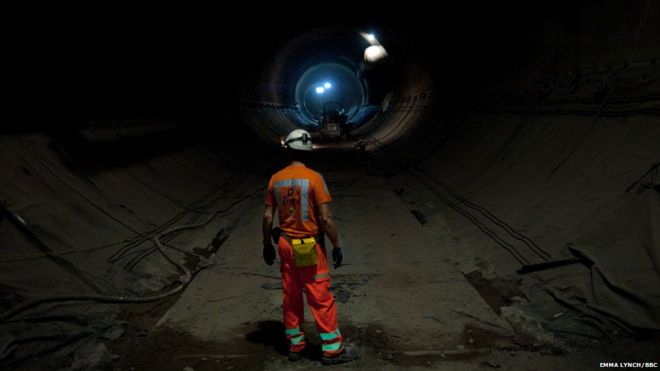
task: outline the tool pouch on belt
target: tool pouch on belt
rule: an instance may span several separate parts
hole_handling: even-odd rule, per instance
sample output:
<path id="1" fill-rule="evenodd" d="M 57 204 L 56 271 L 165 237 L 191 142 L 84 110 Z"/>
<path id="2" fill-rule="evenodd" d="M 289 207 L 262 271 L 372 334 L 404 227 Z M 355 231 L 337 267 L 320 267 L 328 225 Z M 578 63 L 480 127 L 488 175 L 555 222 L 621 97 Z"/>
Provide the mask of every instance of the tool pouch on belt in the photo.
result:
<path id="1" fill-rule="evenodd" d="M 292 239 L 291 244 L 293 252 L 295 264 L 296 267 L 305 267 L 312 266 L 316 265 L 318 260 L 317 256 L 316 245 L 316 241 L 314 237 L 308 237 L 310 238 L 298 239 Z"/>

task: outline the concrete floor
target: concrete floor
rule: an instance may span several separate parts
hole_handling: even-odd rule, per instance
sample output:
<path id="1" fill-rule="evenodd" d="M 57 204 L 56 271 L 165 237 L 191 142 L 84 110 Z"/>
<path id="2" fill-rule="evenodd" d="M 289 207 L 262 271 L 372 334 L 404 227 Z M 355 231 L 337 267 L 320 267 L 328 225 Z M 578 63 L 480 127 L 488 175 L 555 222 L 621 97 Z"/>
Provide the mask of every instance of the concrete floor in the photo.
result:
<path id="1" fill-rule="evenodd" d="M 657 341 L 641 342 L 607 338 L 584 322 L 579 312 L 568 311 L 547 294 L 548 273 L 563 277 L 570 271 L 564 268 L 532 277 L 515 275 L 511 257 L 478 232 L 466 229 L 469 220 L 448 208 L 416 178 L 403 171 L 395 176 L 382 176 L 389 162 L 333 152 L 318 158 L 316 169 L 324 175 L 334 199 L 331 206 L 336 217 L 344 248 L 345 265 L 331 272 L 342 334 L 361 351 L 362 359 L 350 366 L 359 369 L 445 368 L 456 369 L 554 369 L 560 363 L 564 369 L 589 369 L 617 354 L 620 360 L 652 359 Z M 24 369 L 43 368 L 53 360 L 70 369 L 104 368 L 122 370 L 139 370 L 226 369 L 292 369 L 286 358 L 286 343 L 283 337 L 280 280 L 277 266 L 269 267 L 262 262 L 260 238 L 262 195 L 254 193 L 265 186 L 267 175 L 225 174 L 203 156 L 206 148 L 196 148 L 149 161 L 159 172 L 140 170 L 141 163 L 128 168 L 128 174 L 161 176 L 181 185 L 149 180 L 159 186 L 139 195 L 122 168 L 93 177 L 101 192 L 83 189 L 87 197 L 103 197 L 110 210 L 123 218 L 153 221 L 135 227 L 145 232 L 179 214 L 182 219 L 175 223 L 197 220 L 212 210 L 221 210 L 246 195 L 252 195 L 201 229 L 185 232 L 169 243 L 173 247 L 195 255 L 215 238 L 221 229 L 228 238 L 220 248 L 215 265 L 200 272 L 182 294 L 156 303 L 123 305 L 83 303 L 45 306 L 10 324 L 17 341 L 32 341 L 28 347 L 16 348 L 17 357 L 29 357 L 30 352 L 47 355 L 41 360 L 24 362 Z M 64 245 L 51 244 L 62 251 L 83 241 L 94 246 L 112 239 L 104 216 L 81 216 L 78 209 L 87 207 L 67 188 L 79 184 L 72 182 L 45 182 L 55 191 L 41 193 L 46 206 L 70 197 L 83 205 L 78 208 L 57 208 L 49 219 L 31 211 L 29 197 L 11 207 L 48 231 L 60 232 Z M 166 289 L 180 273 L 159 254 L 150 254 L 136 268 L 136 277 L 119 273 L 104 261 L 116 250 L 101 250 L 94 255 L 81 254 L 66 256 L 84 271 L 104 272 L 96 266 L 108 267 L 107 280 L 121 287 L 126 282 L 141 286 L 154 285 L 153 290 Z M 5 277 L 23 285 L 33 280 L 65 294 L 75 291 L 70 279 L 54 270 L 51 263 L 43 259 L 6 266 Z M 170 201 L 156 191 L 193 205 L 220 185 L 224 192 L 211 198 L 205 214 L 184 214 Z M 309 358 L 294 365 L 298 370 L 318 366 L 319 351 L 314 324 L 309 321 L 305 327 L 311 343 Z M 14 244 L 29 252 L 33 247 L 5 222 L 4 227 Z M 53 220 L 78 220 L 81 227 L 90 223 L 109 236 L 90 228 L 57 228 Z M 60 173 L 67 174 L 42 142 L 36 149 L 42 158 L 49 159 Z M 7 139 L 6 151 L 20 153 L 31 159 L 17 140 Z M 188 162 L 196 166 L 195 177 L 177 177 Z M 58 318 L 35 327 L 30 317 Z M 63 340 L 42 346 L 43 333 Z M 182 262 L 192 256 L 167 249 Z M 421 212 L 424 224 L 413 215 L 414 210 Z M 162 209 L 152 196 L 167 202 Z M 34 145 L 39 137 L 29 137 L 28 144 Z M 84 321 L 66 319 L 73 313 Z M 496 207 L 498 216 L 509 209 Z M 579 333 L 566 339 L 567 332 Z M 194 181 L 204 185 L 186 186 Z M 78 335 L 80 341 L 68 343 Z"/>
<path id="2" fill-rule="evenodd" d="M 653 343 L 621 344 L 605 344 L 594 340 L 578 347 L 553 347 L 543 341 L 543 330 L 531 335 L 527 329 L 520 327 L 520 321 L 498 313 L 466 277 L 466 265 L 454 258 L 471 252 L 457 252 L 457 239 L 450 229 L 421 225 L 410 211 L 411 205 L 395 194 L 386 180 L 357 170 L 323 172 L 334 198 L 332 205 L 344 247 L 345 265 L 331 271 L 333 292 L 337 302 L 340 327 L 348 342 L 357 348 L 363 357 L 346 368 L 377 370 L 417 369 L 447 369 L 458 370 L 491 369 L 520 370 L 592 369 L 613 354 L 631 355 L 653 354 Z M 190 367 L 195 370 L 233 369 L 302 370 L 320 367 L 318 337 L 308 309 L 304 328 L 308 336 L 310 354 L 295 365 L 286 360 L 286 341 L 283 337 L 280 276 L 277 265 L 269 267 L 261 260 L 260 235 L 262 200 L 253 199 L 243 207 L 244 215 L 222 247 L 216 265 L 201 272 L 158 321 L 137 349 L 125 355 L 118 369 L 184 369 Z M 549 337 L 559 345 L 564 341 Z M 435 222 L 443 219 L 436 215 Z"/>
<path id="3" fill-rule="evenodd" d="M 428 351 L 439 354 L 445 351 L 453 352 L 463 340 L 466 328 L 478 318 L 483 325 L 501 331 L 510 331 L 508 324 L 497 316 L 478 294 L 465 277 L 448 262 L 455 246 L 451 233 L 426 229 L 416 220 L 407 207 L 387 186 L 382 179 L 355 172 L 329 172 L 325 176 L 335 199 L 332 205 L 344 247 L 345 265 L 331 272 L 334 293 L 337 298 L 340 325 L 347 323 L 353 328 L 382 327 L 382 337 L 398 351 Z M 279 272 L 276 266 L 266 266 L 260 256 L 259 234 L 263 205 L 255 201 L 246 211 L 246 216 L 225 244 L 217 266 L 200 274 L 157 325 L 186 331 L 197 338 L 221 342 L 244 341 L 248 332 L 255 330 L 260 322 L 281 320 L 281 289 L 264 289 L 279 284 Z M 386 351 L 370 344 L 356 344 L 363 352 L 366 366 L 378 359 L 377 354 Z M 350 339 L 353 335 L 349 329 L 343 333 Z M 309 321 L 312 317 L 308 312 L 306 316 Z"/>
<path id="4" fill-rule="evenodd" d="M 592 369 L 601 362 L 613 359 L 654 359 L 656 341 L 639 342 L 608 339 L 588 339 L 575 344 L 541 327 L 555 320 L 539 321 L 563 309 L 540 294 L 543 286 L 533 287 L 539 294 L 522 293 L 519 282 L 498 276 L 502 267 L 491 265 L 502 252 L 488 243 L 470 244 L 446 222 L 453 219 L 428 196 L 419 191 L 424 187 L 402 173 L 395 177 L 376 176 L 373 168 L 349 157 L 321 159 L 317 168 L 324 175 L 334 199 L 331 205 L 337 221 L 345 256 L 344 266 L 331 270 L 333 292 L 337 301 L 340 328 L 349 343 L 357 347 L 363 358 L 345 367 L 376 370 L 399 369 L 504 369 L 517 370 Z M 260 231 L 263 206 L 262 195 L 257 194 L 241 202 L 227 214 L 202 228 L 182 235 L 170 243 L 197 254 L 197 248 L 207 246 L 221 229 L 229 236 L 217 254 L 216 264 L 201 271 L 179 296 L 155 303 L 114 306 L 106 304 L 86 304 L 85 315 L 88 324 L 70 329 L 71 334 L 91 325 L 103 337 L 76 348 L 70 369 L 157 370 L 274 369 L 310 369 L 319 366 L 320 352 L 315 328 L 307 311 L 305 328 L 310 344 L 308 357 L 292 366 L 286 359 L 286 341 L 283 336 L 280 277 L 278 267 L 265 265 L 261 257 Z M 167 282 L 176 280 L 175 271 L 161 256 L 153 254 L 141 266 L 168 270 Z M 261 186 L 256 177 L 233 189 L 250 193 Z M 561 318 L 569 328 L 577 319 L 567 313 Z M 44 308 L 50 317 L 67 306 Z M 38 365 L 43 369 L 45 360 L 24 364 L 25 369 Z M 424 210 L 423 223 L 413 215 L 412 210 Z M 67 346 L 54 359 L 67 356 L 72 350 Z M 535 307 L 524 306 L 527 297 Z M 545 309 L 541 316 L 536 311 L 540 305 Z"/>

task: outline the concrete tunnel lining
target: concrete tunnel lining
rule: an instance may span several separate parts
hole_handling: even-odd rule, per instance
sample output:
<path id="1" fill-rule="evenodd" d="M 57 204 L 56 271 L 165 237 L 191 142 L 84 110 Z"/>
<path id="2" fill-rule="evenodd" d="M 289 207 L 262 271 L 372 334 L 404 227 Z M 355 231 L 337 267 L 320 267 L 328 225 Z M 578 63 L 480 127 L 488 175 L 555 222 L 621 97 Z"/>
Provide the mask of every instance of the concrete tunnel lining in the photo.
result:
<path id="1" fill-rule="evenodd" d="M 523 368 L 525 356 L 541 369 L 550 362 L 570 369 L 591 367 L 614 353 L 627 360 L 653 360 L 658 321 L 658 186 L 657 181 L 658 141 L 659 14 L 651 3 L 584 3 L 570 12 L 558 5 L 541 4 L 541 10 L 518 8 L 508 28 L 497 24 L 513 5 L 457 8 L 454 20 L 438 26 L 436 16 L 413 10 L 411 21 L 404 14 L 367 17 L 359 11 L 340 26 L 299 17 L 283 26 L 276 18 L 261 16 L 257 31 L 234 37 L 249 22 L 167 31 L 171 44 L 135 25 L 129 38 L 90 28 L 103 41 L 121 40 L 90 49 L 102 56 L 105 47 L 124 56 L 121 44 L 138 35 L 133 48 L 148 66 L 180 67 L 169 79 L 127 62 L 64 66 L 62 75 L 39 58 L 16 59 L 7 122 L 0 139 L 2 199 L 9 209 L 34 224 L 36 234 L 52 251 L 42 251 L 6 217 L 0 220 L 3 245 L 2 313 L 34 297 L 80 293 L 144 296 L 175 284 L 182 271 L 162 258 L 148 239 L 172 226 L 197 223 L 216 212 L 228 209 L 200 231 L 163 236 L 166 252 L 191 269 L 217 246 L 221 265 L 198 273 L 180 298 L 151 307 L 121 306 L 80 302 L 35 307 L 3 325 L 0 363 L 18 367 L 43 366 L 52 361 L 84 369 L 93 355 L 131 354 L 120 366 L 152 366 L 134 350 L 166 349 L 174 354 L 175 346 L 157 343 L 165 322 L 193 331 L 172 334 L 200 347 L 206 355 L 220 354 L 214 342 L 231 336 L 222 316 L 211 326 L 203 321 L 205 300 L 232 303 L 242 312 L 237 314 L 218 304 L 227 321 L 237 325 L 277 317 L 277 292 L 261 287 L 278 275 L 259 264 L 258 256 L 240 248 L 248 247 L 265 180 L 284 160 L 277 147 L 279 137 L 298 125 L 291 88 L 308 63 L 295 64 L 296 58 L 349 58 L 343 40 L 383 21 L 378 36 L 392 58 L 384 68 L 391 78 L 370 97 L 378 112 L 354 131 L 351 141 L 327 144 L 314 161 L 326 176 L 348 238 L 364 248 L 352 256 L 356 264 L 336 273 L 341 313 L 369 357 L 359 365 L 379 369 L 420 366 L 475 367 L 484 362 Z M 377 227 L 399 219 L 427 245 L 437 246 L 426 263 L 423 254 L 405 254 L 405 228 L 390 227 L 395 236 L 377 236 Z M 218 358 L 228 366 L 287 368 L 277 361 L 277 345 L 267 345 L 252 360 Z M 149 52 L 177 51 L 199 56 L 202 63 L 160 60 L 138 52 L 143 41 L 152 40 Z M 413 299 L 420 286 L 431 290 L 416 306 L 400 305 L 372 314 L 373 307 L 383 303 L 369 289 L 392 301 Z M 525 275 L 516 274 L 521 264 L 570 259 L 573 264 Z M 476 350 L 469 346 L 474 323 L 481 323 L 495 339 Z M 66 333 L 81 342 L 42 344 L 40 336 L 59 337 Z M 386 316 L 395 312 L 420 328 L 412 331 L 399 321 L 388 327 Z M 384 250 L 397 257 L 394 264 L 376 251 L 372 241 L 393 242 Z M 43 36 L 33 53 L 67 39 Z M 257 349 L 231 342 L 222 344 L 238 354 Z M 34 327 L 32 318 L 65 318 Z M 367 141 L 366 153 L 350 151 L 359 140 Z M 419 343 L 396 340 L 419 331 Z M 538 333 L 519 325 L 526 321 L 544 330 Z M 319 55 L 314 50 L 315 40 L 329 48 Z M 375 68 L 371 88 L 385 74 Z M 245 334 L 271 334 L 245 326 Z M 443 334 L 434 343 L 428 329 Z M 225 279 L 235 283 L 229 290 L 221 286 Z M 229 77 L 213 71 L 223 68 L 232 72 Z M 474 361 L 461 359 L 461 353 L 476 357 Z M 171 360 L 177 367 L 191 359 Z M 554 357 L 537 351 L 564 352 Z M 355 220 L 379 220 L 363 226 Z M 372 344 L 385 347 L 379 356 Z"/>

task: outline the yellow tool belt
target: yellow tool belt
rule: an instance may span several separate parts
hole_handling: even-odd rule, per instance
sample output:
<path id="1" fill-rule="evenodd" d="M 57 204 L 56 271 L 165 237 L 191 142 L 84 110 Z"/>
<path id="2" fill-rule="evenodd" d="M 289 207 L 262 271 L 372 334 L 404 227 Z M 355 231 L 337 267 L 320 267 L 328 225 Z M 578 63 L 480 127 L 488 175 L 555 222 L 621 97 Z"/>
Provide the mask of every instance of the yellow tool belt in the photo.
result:
<path id="1" fill-rule="evenodd" d="M 316 245 L 316 240 L 313 236 L 308 238 L 298 239 L 291 239 L 291 244 L 293 252 L 295 264 L 296 267 L 307 267 L 316 265 L 318 260 L 317 256 Z"/>

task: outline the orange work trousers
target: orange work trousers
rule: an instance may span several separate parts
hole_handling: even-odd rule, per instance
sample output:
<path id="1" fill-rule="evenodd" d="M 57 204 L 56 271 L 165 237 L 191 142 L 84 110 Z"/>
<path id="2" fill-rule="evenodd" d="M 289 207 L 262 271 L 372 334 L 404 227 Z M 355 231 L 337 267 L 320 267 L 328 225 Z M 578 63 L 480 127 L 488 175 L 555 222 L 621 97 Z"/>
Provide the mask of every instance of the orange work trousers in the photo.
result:
<path id="1" fill-rule="evenodd" d="M 308 304 L 315 319 L 317 329 L 321 339 L 321 345 L 324 356 L 329 357 L 338 355 L 343 349 L 342 337 L 338 329 L 335 300 L 330 290 L 330 280 L 327 259 L 324 248 L 317 242 L 316 249 L 318 259 L 316 266 L 302 267 L 296 267 L 291 245 L 284 237 L 280 237 L 278 245 L 281 264 L 285 334 L 289 342 L 289 351 L 294 352 L 301 352 L 305 346 L 305 336 L 302 330 L 302 325 L 304 321 L 304 313 L 303 292 L 305 292 Z"/>

